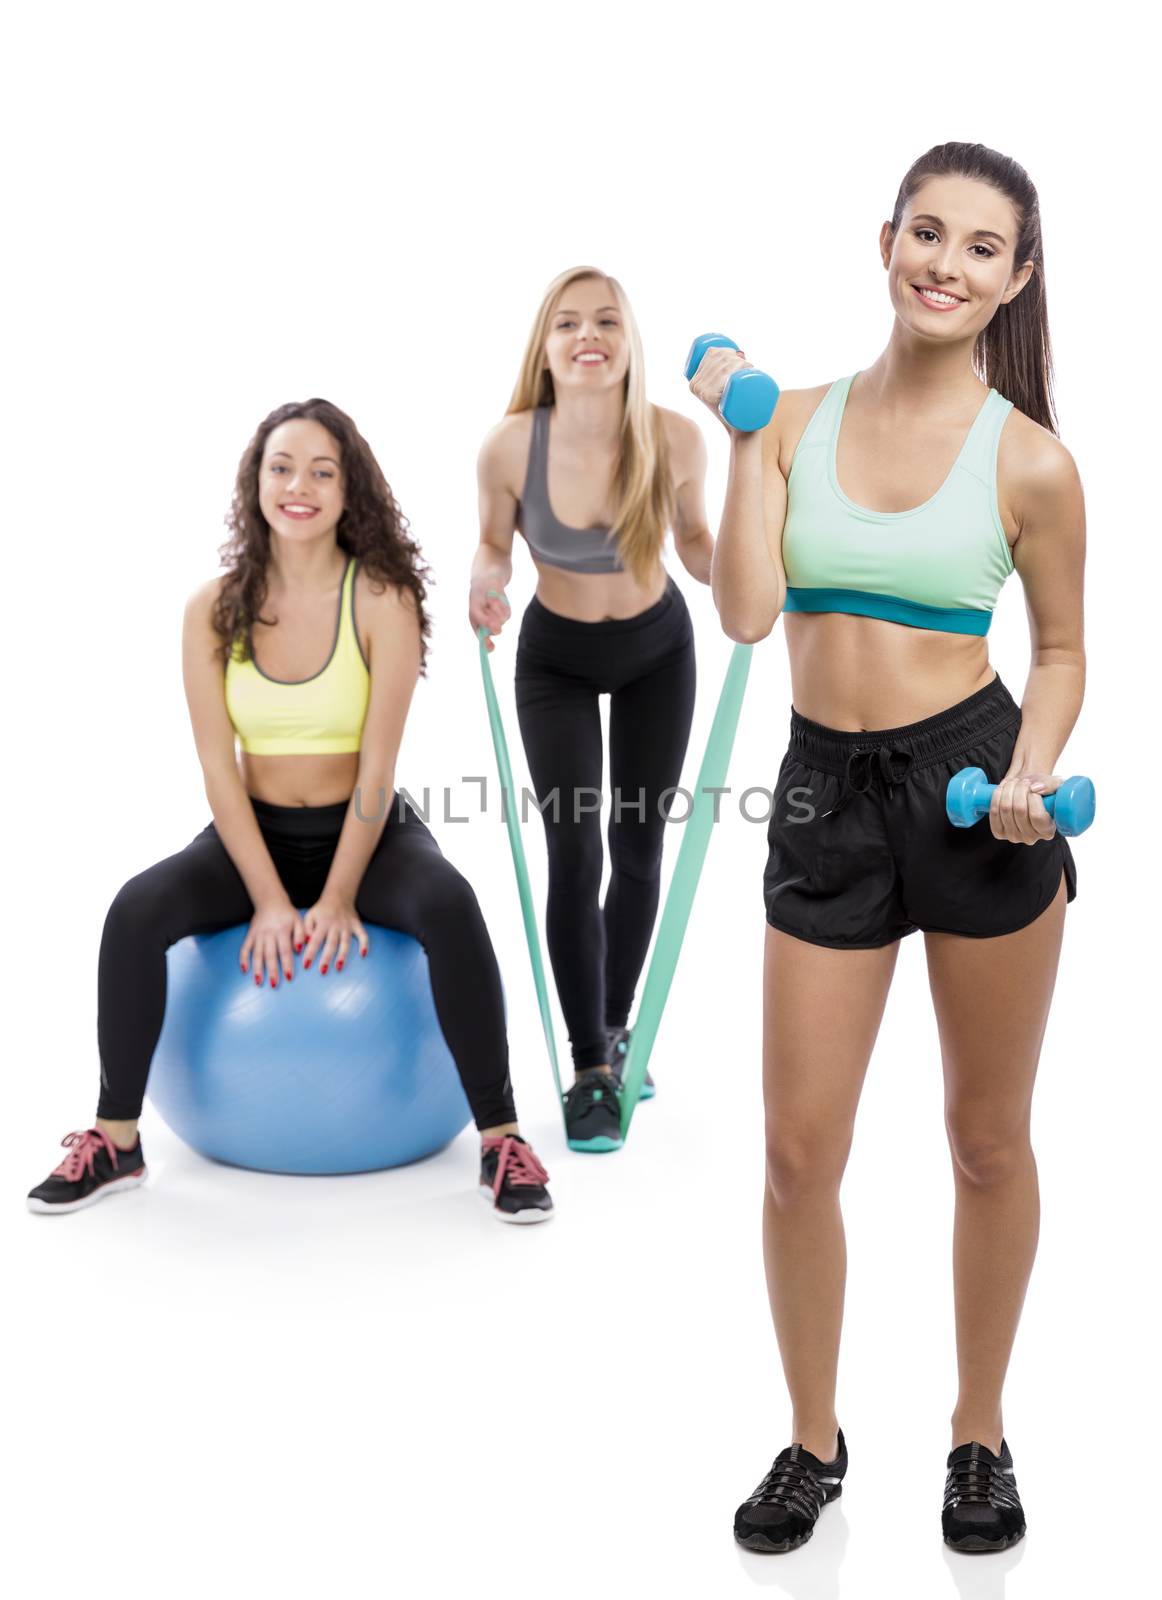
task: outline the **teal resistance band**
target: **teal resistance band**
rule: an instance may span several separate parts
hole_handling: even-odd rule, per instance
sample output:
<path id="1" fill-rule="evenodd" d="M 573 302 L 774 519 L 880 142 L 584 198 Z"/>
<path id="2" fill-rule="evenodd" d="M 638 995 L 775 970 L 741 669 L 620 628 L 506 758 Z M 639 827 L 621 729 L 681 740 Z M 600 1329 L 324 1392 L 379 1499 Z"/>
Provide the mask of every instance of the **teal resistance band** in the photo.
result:
<path id="1" fill-rule="evenodd" d="M 520 828 L 520 814 L 517 804 L 507 746 L 485 644 L 489 629 L 482 624 L 478 629 L 479 651 L 484 689 L 502 793 L 502 801 L 517 881 L 525 930 L 541 1017 L 559 1102 L 564 1118 L 564 1102 L 547 988 L 535 913 Z M 504 599 L 491 589 L 487 594 Z"/>
<path id="2" fill-rule="evenodd" d="M 710 837 L 716 801 L 713 791 L 724 785 L 748 677 L 753 645 L 738 643 L 734 648 L 719 699 L 659 928 L 623 1071 L 621 1102 L 621 1130 L 624 1141 L 643 1086 L 651 1051 L 671 985 Z"/>
<path id="3" fill-rule="evenodd" d="M 621 1127 L 624 1140 L 644 1083 L 649 1058 L 672 981 L 709 842 L 715 807 L 714 791 L 724 784 L 746 685 L 753 645 L 736 644 L 719 698 L 673 877 L 671 882 L 623 1072 L 621 1098 Z M 565 1110 L 542 957 L 508 753 L 485 643 L 489 631 L 483 624 L 477 630 L 483 682 L 526 935 L 544 1031 L 559 1100 Z M 487 593 L 503 600 L 495 590 Z"/>

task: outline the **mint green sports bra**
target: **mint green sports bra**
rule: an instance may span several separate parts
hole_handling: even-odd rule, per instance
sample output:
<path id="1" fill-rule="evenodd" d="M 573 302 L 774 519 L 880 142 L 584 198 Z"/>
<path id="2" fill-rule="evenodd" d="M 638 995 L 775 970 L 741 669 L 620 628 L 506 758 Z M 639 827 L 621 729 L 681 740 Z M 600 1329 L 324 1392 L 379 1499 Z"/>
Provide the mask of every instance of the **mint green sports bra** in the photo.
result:
<path id="1" fill-rule="evenodd" d="M 1000 433 L 1013 404 L 991 387 L 944 484 L 922 505 L 900 513 L 877 512 L 854 504 L 839 487 L 836 474 L 837 439 L 852 376 L 835 380 L 811 417 L 792 459 L 781 552 L 788 583 L 785 611 L 855 613 L 916 627 L 967 634 L 986 635 L 999 592 L 1014 566 L 999 513 L 996 495 L 996 462 Z"/>

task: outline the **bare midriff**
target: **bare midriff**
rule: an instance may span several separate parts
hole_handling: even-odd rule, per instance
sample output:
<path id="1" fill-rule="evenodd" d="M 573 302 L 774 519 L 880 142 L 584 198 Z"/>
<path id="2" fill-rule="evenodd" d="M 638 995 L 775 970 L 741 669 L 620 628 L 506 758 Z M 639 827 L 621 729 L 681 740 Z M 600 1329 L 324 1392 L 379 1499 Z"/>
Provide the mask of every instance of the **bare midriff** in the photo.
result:
<path id="1" fill-rule="evenodd" d="M 536 597 L 548 610 L 575 620 L 589 622 L 627 619 L 657 603 L 665 592 L 667 584 L 666 571 L 659 560 L 653 581 L 647 585 L 640 584 L 628 571 L 608 573 L 583 574 L 535 561 L 538 577 Z"/>
<path id="2" fill-rule="evenodd" d="M 269 804 L 285 806 L 323 806 L 349 800 L 354 790 L 359 764 L 359 753 L 262 755 L 239 752 L 238 762 L 242 783 L 251 797 Z"/>
<path id="3" fill-rule="evenodd" d="M 839 613 L 783 612 L 791 676 L 793 706 L 804 718 L 841 731 L 863 731 L 900 727 L 932 716 L 983 689 L 996 675 L 990 662 L 986 638 L 910 627 L 875 618 Z"/>

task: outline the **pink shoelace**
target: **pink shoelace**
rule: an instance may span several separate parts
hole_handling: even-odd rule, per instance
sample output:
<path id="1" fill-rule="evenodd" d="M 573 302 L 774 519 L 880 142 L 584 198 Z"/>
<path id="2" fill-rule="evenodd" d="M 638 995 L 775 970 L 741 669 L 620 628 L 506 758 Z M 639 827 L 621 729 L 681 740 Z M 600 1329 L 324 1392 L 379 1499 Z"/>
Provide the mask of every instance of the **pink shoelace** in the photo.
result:
<path id="1" fill-rule="evenodd" d="M 83 1131 L 75 1131 L 68 1134 L 60 1143 L 70 1152 L 53 1172 L 52 1176 L 59 1176 L 70 1182 L 76 1182 L 85 1171 L 93 1173 L 95 1158 L 102 1148 L 107 1150 L 115 1170 L 118 1166 L 118 1152 L 110 1138 L 100 1129 L 93 1128 Z"/>
<path id="2" fill-rule="evenodd" d="M 483 1152 L 495 1150 L 499 1151 L 496 1173 L 493 1183 L 493 1194 L 498 1195 L 507 1174 L 513 1186 L 538 1186 L 548 1182 L 549 1175 L 529 1145 L 510 1135 L 486 1137 L 482 1142 Z"/>

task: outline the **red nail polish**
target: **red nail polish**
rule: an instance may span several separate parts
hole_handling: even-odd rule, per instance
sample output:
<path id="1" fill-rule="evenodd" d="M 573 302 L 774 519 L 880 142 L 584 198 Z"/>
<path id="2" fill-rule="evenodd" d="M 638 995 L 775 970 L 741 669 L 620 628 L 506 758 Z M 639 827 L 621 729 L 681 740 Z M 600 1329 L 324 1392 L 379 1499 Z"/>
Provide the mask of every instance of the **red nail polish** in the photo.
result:
<path id="1" fill-rule="evenodd" d="M 255 980 L 256 985 L 261 986 L 261 977 L 259 973 L 255 973 L 254 982 Z"/>
<path id="2" fill-rule="evenodd" d="M 362 957 L 366 957 L 368 952 L 366 948 L 363 948 L 360 953 Z"/>
<path id="3" fill-rule="evenodd" d="M 311 965 L 311 959 L 309 956 L 304 963 L 304 968 L 309 969 Z"/>
<path id="4" fill-rule="evenodd" d="M 344 963 L 341 958 L 336 965 L 336 970 L 340 972 L 343 968 Z"/>
<path id="5" fill-rule="evenodd" d="M 328 969 L 328 964 L 324 963 L 320 970 L 321 974 L 325 974 Z"/>
<path id="6" fill-rule="evenodd" d="M 271 987 L 277 987 L 277 980 L 273 974 L 270 977 L 270 983 Z"/>
<path id="7" fill-rule="evenodd" d="M 294 948 L 297 953 L 301 951 L 302 947 L 301 943 L 296 943 Z"/>

